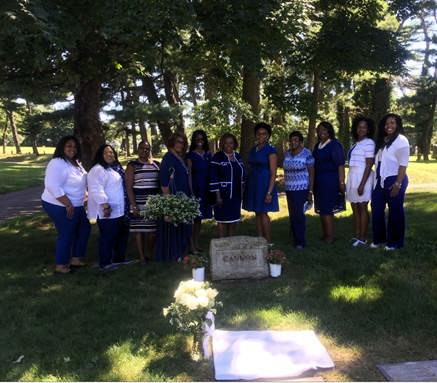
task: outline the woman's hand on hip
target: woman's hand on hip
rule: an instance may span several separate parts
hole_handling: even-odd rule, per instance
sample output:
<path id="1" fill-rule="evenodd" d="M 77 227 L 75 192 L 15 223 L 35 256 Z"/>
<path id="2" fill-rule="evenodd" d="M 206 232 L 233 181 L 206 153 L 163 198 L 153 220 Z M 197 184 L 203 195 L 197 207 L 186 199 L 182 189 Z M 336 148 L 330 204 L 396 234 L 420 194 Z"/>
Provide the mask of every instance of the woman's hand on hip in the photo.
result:
<path id="1" fill-rule="evenodd" d="M 390 197 L 396 197 L 399 193 L 399 189 L 400 191 L 401 184 L 397 183 L 395 183 L 389 187 L 390 193 Z"/>

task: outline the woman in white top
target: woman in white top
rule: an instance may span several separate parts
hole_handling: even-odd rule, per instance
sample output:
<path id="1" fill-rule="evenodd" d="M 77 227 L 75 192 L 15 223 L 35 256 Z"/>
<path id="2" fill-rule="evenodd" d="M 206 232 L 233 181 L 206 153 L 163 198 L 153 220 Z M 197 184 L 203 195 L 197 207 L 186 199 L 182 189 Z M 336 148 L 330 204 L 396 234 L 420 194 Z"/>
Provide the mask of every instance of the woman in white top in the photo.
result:
<path id="1" fill-rule="evenodd" d="M 90 225 L 84 207 L 87 183 L 87 176 L 86 172 L 79 162 L 80 154 L 80 148 L 78 140 L 73 136 L 66 136 L 61 139 L 56 148 L 52 160 L 48 163 L 45 174 L 45 188 L 41 198 L 43 208 L 54 222 L 58 233 L 56 244 L 56 263 L 55 272 L 63 274 L 69 273 L 72 267 L 78 267 L 86 265 L 82 260 L 85 255 L 90 231 Z"/>
<path id="2" fill-rule="evenodd" d="M 94 165 L 91 169 L 88 175 L 88 215 L 90 219 L 97 219 L 97 223 L 100 231 L 99 244 L 99 265 L 102 270 L 114 268 L 121 264 L 127 264 L 131 262 L 125 258 L 128 243 L 129 231 L 129 205 L 127 197 L 125 182 L 125 173 L 123 168 L 119 162 L 114 148 L 110 145 L 104 144 L 97 151 L 95 156 Z"/>
<path id="3" fill-rule="evenodd" d="M 375 143 L 372 138 L 375 131 L 375 126 L 374 121 L 363 116 L 358 116 L 353 120 L 351 133 L 355 143 L 350 150 L 348 154 L 349 164 L 349 171 L 346 186 L 346 198 L 351 204 L 353 215 L 355 232 L 355 236 L 352 240 L 352 246 L 356 247 L 367 244 L 367 233 L 369 220 L 368 203 L 371 198 L 374 176 L 372 169 L 374 161 Z"/>
<path id="4" fill-rule="evenodd" d="M 377 165 L 375 187 L 372 194 L 371 208 L 372 212 L 373 239 L 372 248 L 376 248 L 385 243 L 386 243 L 385 250 L 389 251 L 403 248 L 405 235 L 405 224 L 404 201 L 406 189 L 408 185 L 408 179 L 406 172 L 409 160 L 410 149 L 408 140 L 403 134 L 402 120 L 398 115 L 392 114 L 387 114 L 380 122 L 378 128 L 378 136 L 376 142 L 376 154 L 375 161 Z M 385 218 L 385 208 L 388 204 L 389 211 L 387 224 Z"/>

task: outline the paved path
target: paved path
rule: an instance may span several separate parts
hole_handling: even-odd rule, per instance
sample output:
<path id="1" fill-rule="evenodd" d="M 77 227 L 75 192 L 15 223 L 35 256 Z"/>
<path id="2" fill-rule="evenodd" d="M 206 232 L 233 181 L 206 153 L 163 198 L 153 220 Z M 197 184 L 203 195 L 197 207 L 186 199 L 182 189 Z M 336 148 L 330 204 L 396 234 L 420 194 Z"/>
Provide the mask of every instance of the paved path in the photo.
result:
<path id="1" fill-rule="evenodd" d="M 5 222 L 7 219 L 19 216 L 27 216 L 42 211 L 41 202 L 41 195 L 44 187 L 41 185 L 18 191 L 4 194 L 0 194 L 0 224 Z"/>

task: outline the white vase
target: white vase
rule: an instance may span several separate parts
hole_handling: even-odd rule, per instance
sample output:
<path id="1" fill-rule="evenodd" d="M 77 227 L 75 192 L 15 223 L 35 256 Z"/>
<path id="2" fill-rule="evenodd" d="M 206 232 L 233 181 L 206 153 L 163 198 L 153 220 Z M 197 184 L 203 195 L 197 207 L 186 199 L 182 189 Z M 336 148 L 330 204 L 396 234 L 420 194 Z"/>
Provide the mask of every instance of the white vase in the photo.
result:
<path id="1" fill-rule="evenodd" d="M 279 277 L 281 274 L 282 269 L 282 265 L 280 264 L 273 264 L 271 263 L 269 264 L 270 268 L 270 273 L 271 277 Z"/>
<path id="2" fill-rule="evenodd" d="M 205 267 L 202 267 L 198 268 L 193 268 L 192 271 L 192 276 L 195 281 L 203 282 L 205 279 Z"/>

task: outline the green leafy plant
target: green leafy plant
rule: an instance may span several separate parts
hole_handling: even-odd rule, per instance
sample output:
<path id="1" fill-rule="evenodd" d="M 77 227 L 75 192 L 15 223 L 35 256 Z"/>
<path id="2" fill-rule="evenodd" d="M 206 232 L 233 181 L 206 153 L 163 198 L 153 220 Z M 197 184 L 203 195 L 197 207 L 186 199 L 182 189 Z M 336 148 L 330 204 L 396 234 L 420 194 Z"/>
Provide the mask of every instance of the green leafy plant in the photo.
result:
<path id="1" fill-rule="evenodd" d="M 140 214 L 144 217 L 151 220 L 155 220 L 164 218 L 167 222 L 171 222 L 176 226 L 182 223 L 191 223 L 196 217 L 200 216 L 199 204 L 196 199 L 188 197 L 183 192 L 177 192 L 179 193 L 168 195 L 153 195 L 148 197 L 147 202 Z"/>

